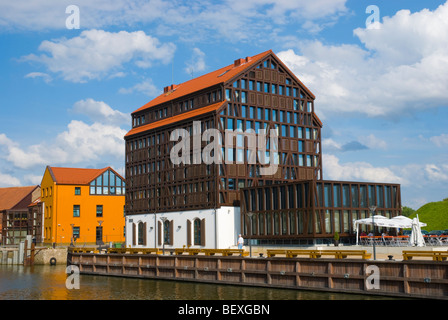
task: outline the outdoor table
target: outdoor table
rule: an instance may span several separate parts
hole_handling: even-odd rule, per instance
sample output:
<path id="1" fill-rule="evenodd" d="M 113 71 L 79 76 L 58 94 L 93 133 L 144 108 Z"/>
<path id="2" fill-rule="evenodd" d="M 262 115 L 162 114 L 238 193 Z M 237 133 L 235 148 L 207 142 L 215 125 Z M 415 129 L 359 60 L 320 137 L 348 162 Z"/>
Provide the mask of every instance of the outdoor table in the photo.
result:
<path id="1" fill-rule="evenodd" d="M 435 235 L 429 235 L 425 237 L 426 242 L 430 245 L 436 246 L 434 245 L 440 245 L 442 244 L 439 238 L 439 236 Z"/>
<path id="2" fill-rule="evenodd" d="M 407 246 L 409 242 L 409 236 L 360 236 L 360 239 L 361 245 L 373 245 L 375 242 L 375 245 L 398 246 Z"/>

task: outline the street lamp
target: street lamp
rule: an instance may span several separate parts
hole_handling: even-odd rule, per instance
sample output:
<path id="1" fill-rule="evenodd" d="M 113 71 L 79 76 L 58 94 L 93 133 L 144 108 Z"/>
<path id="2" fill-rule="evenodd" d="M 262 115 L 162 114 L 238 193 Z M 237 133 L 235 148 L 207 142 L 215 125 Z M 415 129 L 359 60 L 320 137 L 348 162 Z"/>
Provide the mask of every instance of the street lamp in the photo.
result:
<path id="1" fill-rule="evenodd" d="M 375 236 L 375 229 L 374 218 L 374 214 L 376 210 L 376 206 L 370 206 L 369 209 L 372 219 L 373 231 L 374 238 Z M 375 237 L 373 240 L 373 246 L 374 260 L 376 260 L 376 254 Z"/>
<path id="2" fill-rule="evenodd" d="M 248 211 L 247 216 L 249 216 L 250 220 L 250 226 L 251 234 L 253 234 L 253 229 L 252 231 L 253 226 L 252 219 L 254 214 L 253 212 L 249 212 Z M 252 238 L 247 239 L 249 240 L 250 252 L 250 257 L 252 257 Z"/>

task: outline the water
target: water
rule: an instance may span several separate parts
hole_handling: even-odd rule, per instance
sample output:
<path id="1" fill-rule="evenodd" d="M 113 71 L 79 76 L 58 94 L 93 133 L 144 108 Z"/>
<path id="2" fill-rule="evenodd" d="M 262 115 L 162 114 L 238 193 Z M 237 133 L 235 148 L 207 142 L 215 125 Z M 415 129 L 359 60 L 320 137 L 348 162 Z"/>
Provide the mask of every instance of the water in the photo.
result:
<path id="1" fill-rule="evenodd" d="M 0 300 L 365 300 L 388 299 L 384 297 L 345 294 L 341 294 L 283 289 L 275 289 L 226 285 L 207 284 L 173 281 L 127 278 L 103 276 L 80 275 L 79 282 L 79 289 L 67 289 L 66 285 L 67 275 L 65 266 L 61 265 L 54 266 L 40 265 L 29 267 L 0 265 Z"/>

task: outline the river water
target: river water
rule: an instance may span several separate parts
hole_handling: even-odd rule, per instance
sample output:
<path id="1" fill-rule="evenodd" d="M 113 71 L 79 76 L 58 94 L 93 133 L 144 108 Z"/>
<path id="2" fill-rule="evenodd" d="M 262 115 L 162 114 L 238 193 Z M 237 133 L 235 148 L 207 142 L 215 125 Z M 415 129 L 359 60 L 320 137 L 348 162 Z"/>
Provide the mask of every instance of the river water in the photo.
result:
<path id="1" fill-rule="evenodd" d="M 79 275 L 79 289 L 75 288 L 69 289 L 66 284 L 67 280 L 66 266 L 60 265 L 55 266 L 45 265 L 38 265 L 30 267 L 0 265 L 0 300 L 241 300 L 365 300 L 388 299 L 384 297 L 345 294 L 341 294 L 282 289 L 276 289 L 196 283 L 160 280 L 127 278 L 103 276 Z"/>

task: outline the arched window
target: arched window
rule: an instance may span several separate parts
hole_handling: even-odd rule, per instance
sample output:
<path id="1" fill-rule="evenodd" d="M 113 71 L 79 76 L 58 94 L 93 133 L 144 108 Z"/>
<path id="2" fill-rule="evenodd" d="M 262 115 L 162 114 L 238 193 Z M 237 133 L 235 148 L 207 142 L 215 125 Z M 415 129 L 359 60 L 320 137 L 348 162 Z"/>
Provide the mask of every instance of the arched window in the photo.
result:
<path id="1" fill-rule="evenodd" d="M 194 231 L 194 245 L 198 245 L 205 246 L 205 219 L 201 219 L 197 218 L 194 221 L 194 227 L 193 225 Z"/>
<path id="2" fill-rule="evenodd" d="M 146 223 L 140 222 L 138 224 L 137 236 L 138 240 L 137 244 L 140 245 L 146 245 Z"/>
<path id="3" fill-rule="evenodd" d="M 169 236 L 171 235 L 170 231 L 170 222 L 169 220 L 165 220 L 163 224 L 163 230 L 164 240 L 164 244 L 171 244 L 170 241 L 171 237 Z"/>

